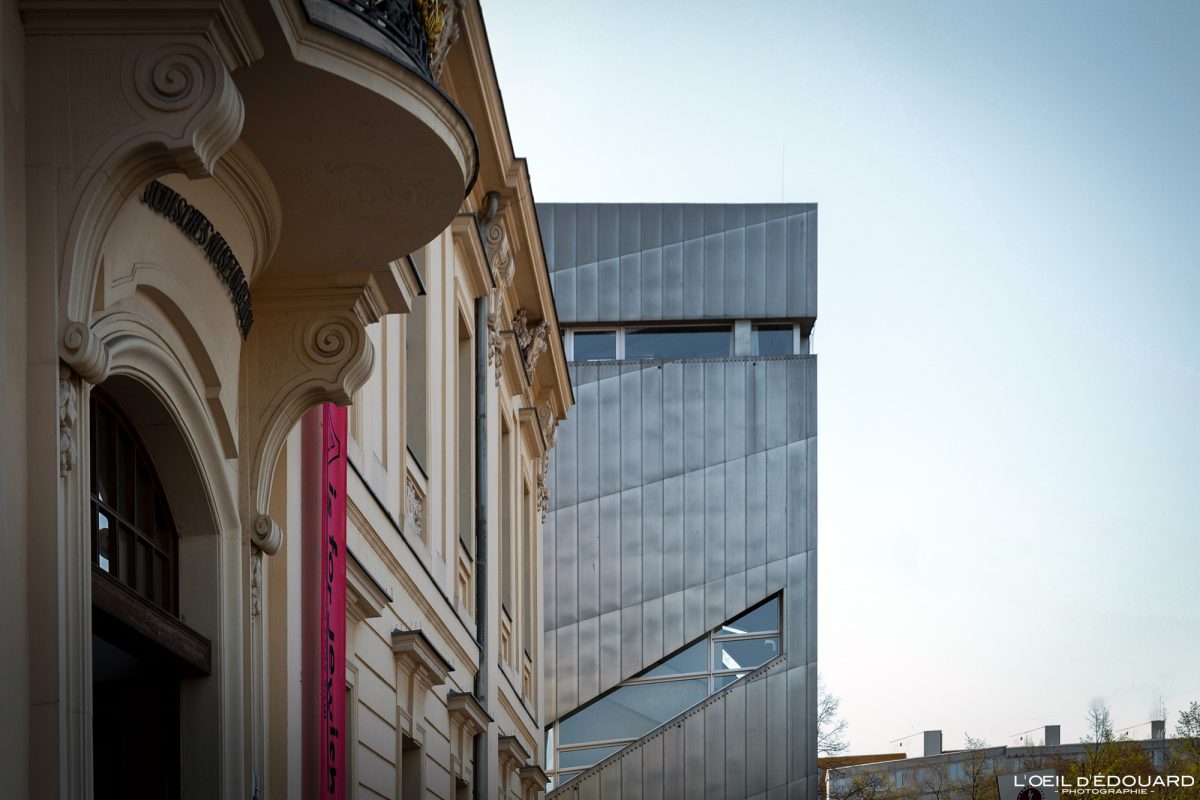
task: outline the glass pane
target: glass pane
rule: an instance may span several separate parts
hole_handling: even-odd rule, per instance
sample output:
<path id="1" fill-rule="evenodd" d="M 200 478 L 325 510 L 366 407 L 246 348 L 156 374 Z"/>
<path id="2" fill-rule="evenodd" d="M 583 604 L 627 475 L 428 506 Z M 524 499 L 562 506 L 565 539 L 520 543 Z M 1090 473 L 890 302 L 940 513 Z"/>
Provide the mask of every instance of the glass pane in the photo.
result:
<path id="1" fill-rule="evenodd" d="M 766 356 L 793 355 L 794 337 L 792 325 L 786 326 L 758 326 L 753 330 L 754 348 L 754 354 Z"/>
<path id="2" fill-rule="evenodd" d="M 669 658 L 665 661 L 638 677 L 663 677 L 691 673 L 702 673 L 708 670 L 706 663 L 707 640 L 703 640 Z"/>
<path id="3" fill-rule="evenodd" d="M 745 669 L 756 667 L 775 657 L 779 652 L 777 637 L 759 639 L 720 641 L 714 642 L 713 653 L 713 670 Z"/>
<path id="4" fill-rule="evenodd" d="M 560 745 L 595 741 L 637 738 L 704 699 L 708 692 L 708 679 L 702 678 L 623 686 L 562 722 L 560 728 Z"/>
<path id="5" fill-rule="evenodd" d="M 777 597 L 724 625 L 716 631 L 715 636 L 721 636 L 755 633 L 775 632 L 779 630 L 779 601 Z"/>
<path id="6" fill-rule="evenodd" d="M 102 512 L 97 512 L 97 523 L 95 551 L 96 562 L 100 568 L 111 573 L 111 562 L 114 552 L 113 530 L 110 518 Z"/>
<path id="7" fill-rule="evenodd" d="M 121 526 L 118 530 L 119 536 L 118 568 L 116 572 L 117 577 L 127 584 L 129 584 L 131 579 L 131 552 L 133 536 L 132 532 L 125 526 Z"/>
<path id="8" fill-rule="evenodd" d="M 742 672 L 741 673 L 737 673 L 714 676 L 714 692 L 719 691 L 748 673 Z"/>
<path id="9" fill-rule="evenodd" d="M 96 411 L 93 427 L 93 438 L 95 446 L 95 468 L 93 474 L 93 491 L 98 499 L 110 505 L 115 504 L 115 455 L 113 449 L 113 434 L 111 416 L 99 403 L 92 406 Z"/>
<path id="10" fill-rule="evenodd" d="M 547 789 L 551 789 L 557 786 L 560 786 L 579 775 L 579 770 L 574 772 L 569 772 L 559 773 L 554 781 Z"/>
<path id="11" fill-rule="evenodd" d="M 123 429 L 118 428 L 116 437 L 117 443 L 117 497 L 116 508 L 118 515 L 127 520 L 133 518 L 134 508 L 133 478 L 135 470 L 133 462 L 136 457 L 132 440 Z"/>
<path id="12" fill-rule="evenodd" d="M 560 768 L 568 769 L 577 768 L 588 768 L 621 749 L 627 745 L 622 744 L 603 747 L 588 748 L 579 750 L 559 751 Z"/>
<path id="13" fill-rule="evenodd" d="M 627 332 L 625 339 L 625 358 L 630 359 L 660 359 L 726 357 L 731 354 L 731 331 L 727 329 L 645 329 Z"/>
<path id="14" fill-rule="evenodd" d="M 164 585 L 164 576 L 166 565 L 164 557 L 151 551 L 152 567 L 151 592 L 150 599 L 160 606 L 165 606 Z"/>
<path id="15" fill-rule="evenodd" d="M 148 591 L 148 583 L 147 579 L 149 571 L 147 567 L 151 549 L 143 542 L 135 538 L 135 558 L 131 577 L 133 587 L 139 594 L 146 595 Z"/>
<path id="16" fill-rule="evenodd" d="M 573 337 L 574 344 L 573 361 L 612 360 L 616 358 L 616 335 L 615 331 L 585 332 L 576 331 Z"/>
<path id="17" fill-rule="evenodd" d="M 173 555 L 174 551 L 172 539 L 173 535 L 168 516 L 161 492 L 157 492 L 155 500 L 155 512 L 153 536 L 157 545 L 167 553 Z"/>
<path id="18" fill-rule="evenodd" d="M 154 484 L 148 467 L 144 459 L 139 456 L 136 460 L 134 526 L 141 531 L 146 532 L 150 531 L 153 525 L 154 495 Z"/>

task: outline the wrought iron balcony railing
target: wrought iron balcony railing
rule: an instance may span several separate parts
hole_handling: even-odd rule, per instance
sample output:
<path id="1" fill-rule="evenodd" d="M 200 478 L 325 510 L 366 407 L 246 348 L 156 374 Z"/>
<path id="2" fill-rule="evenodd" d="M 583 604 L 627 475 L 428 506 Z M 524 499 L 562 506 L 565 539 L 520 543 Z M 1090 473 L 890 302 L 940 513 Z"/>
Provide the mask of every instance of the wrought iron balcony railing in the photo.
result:
<path id="1" fill-rule="evenodd" d="M 421 74 L 431 81 L 435 81 L 430 40 L 430 26 L 440 28 L 442 4 L 434 0 L 354 0 L 328 0 L 359 16 L 402 50 L 411 60 Z"/>

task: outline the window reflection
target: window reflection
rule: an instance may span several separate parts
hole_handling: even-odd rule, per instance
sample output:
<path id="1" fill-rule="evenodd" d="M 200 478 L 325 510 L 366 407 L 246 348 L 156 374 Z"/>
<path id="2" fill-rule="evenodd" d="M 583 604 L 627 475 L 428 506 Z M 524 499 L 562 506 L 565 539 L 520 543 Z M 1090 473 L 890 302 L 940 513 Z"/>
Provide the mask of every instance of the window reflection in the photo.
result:
<path id="1" fill-rule="evenodd" d="M 560 755 L 560 768 L 564 769 L 587 768 L 599 762 L 621 749 L 625 745 L 612 745 L 610 746 L 562 751 Z"/>
<path id="2" fill-rule="evenodd" d="M 698 642 L 685 650 L 671 657 L 656 667 L 643 674 L 642 678 L 671 676 L 692 673 L 702 673 L 707 671 L 707 652 L 708 644 L 706 640 Z"/>
<path id="3" fill-rule="evenodd" d="M 760 325 L 753 328 L 753 346 L 755 355 L 768 356 L 792 355 L 794 351 L 794 334 L 792 325 Z"/>
<path id="4" fill-rule="evenodd" d="M 702 639 L 687 646 L 641 674 L 628 680 L 614 691 L 550 728 L 547 734 L 547 771 L 555 786 L 560 786 L 711 695 L 722 690 L 780 654 L 781 601 L 777 596 L 712 631 Z"/>
<path id="5" fill-rule="evenodd" d="M 560 729 L 560 760 L 563 756 L 562 745 L 593 741 L 635 739 L 704 699 L 708 693 L 708 681 L 703 678 L 658 683 L 629 685 L 621 687 L 562 722 Z"/>
<path id="6" fill-rule="evenodd" d="M 715 632 L 715 636 L 720 636 L 775 632 L 779 630 L 780 611 L 778 598 L 774 598 L 769 601 L 724 625 Z"/>
<path id="7" fill-rule="evenodd" d="M 778 640 L 774 637 L 762 639 L 729 640 L 715 642 L 713 649 L 713 670 L 730 670 L 754 668 L 774 658 L 779 653 Z"/>
<path id="8" fill-rule="evenodd" d="M 657 328 L 628 331 L 625 336 L 625 359 L 662 359 L 726 357 L 731 354 L 731 331 L 727 329 L 684 329 Z"/>
<path id="9" fill-rule="evenodd" d="M 177 533 L 166 502 L 165 494 L 145 447 L 131 424 L 111 401 L 97 389 L 92 395 L 92 504 L 94 524 L 92 535 L 92 559 L 96 566 L 139 594 L 152 604 L 170 613 L 176 610 L 176 568 Z"/>
<path id="10" fill-rule="evenodd" d="M 615 331 L 576 331 L 573 335 L 573 361 L 581 361 L 612 360 L 617 358 Z"/>

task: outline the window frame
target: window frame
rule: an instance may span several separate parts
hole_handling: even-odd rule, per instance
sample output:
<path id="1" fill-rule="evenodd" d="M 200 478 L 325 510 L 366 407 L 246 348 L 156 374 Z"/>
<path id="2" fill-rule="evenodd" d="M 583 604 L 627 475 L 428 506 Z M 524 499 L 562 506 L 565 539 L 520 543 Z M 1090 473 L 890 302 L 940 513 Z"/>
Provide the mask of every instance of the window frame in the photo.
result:
<path id="1" fill-rule="evenodd" d="M 547 730 L 547 774 L 557 788 L 601 762 L 561 769 L 561 753 L 615 746 L 621 749 L 636 741 L 650 731 L 643 732 L 636 737 L 587 740 L 562 744 L 562 723 L 579 713 L 626 687 L 660 684 L 707 679 L 707 690 L 705 696 L 692 705 L 679 710 L 671 719 L 706 701 L 735 681 L 758 669 L 784 652 L 784 606 L 782 593 L 777 593 L 709 631 L 703 636 L 679 648 L 645 669 L 639 675 L 622 682 L 609 691 L 554 724 Z M 713 654 L 716 646 L 726 642 L 774 639 L 777 643 L 776 655 L 755 666 L 735 669 L 713 669 Z M 706 670 L 648 677 L 644 676 L 668 661 L 701 643 L 705 645 Z M 771 603 L 777 603 L 775 629 L 736 634 L 720 634 L 723 628 Z M 717 680 L 733 676 L 733 680 L 718 688 Z"/>
<path id="2" fill-rule="evenodd" d="M 179 618 L 179 533 L 166 491 L 150 453 L 132 421 L 116 401 L 98 388 L 91 391 L 90 467 L 89 506 L 91 518 L 89 562 L 135 594 L 143 602 L 175 618 Z M 123 481 L 133 482 L 133 515 L 139 502 L 138 467 L 139 459 L 155 492 L 150 508 L 152 518 L 161 511 L 170 546 L 169 553 L 156 542 L 153 533 L 148 533 L 138 526 L 136 517 L 127 517 L 120 509 Z M 167 565 L 163 572 L 163 603 L 137 588 L 136 578 L 139 568 L 137 555 L 139 543 L 148 547 L 151 557 L 163 556 Z M 111 489 L 115 495 L 111 502 L 98 497 L 100 447 L 97 440 L 101 410 L 111 421 L 111 453 L 114 478 L 119 483 Z M 97 547 L 99 532 L 98 518 L 102 514 L 108 518 L 117 553 L 117 570 L 100 565 Z M 122 460 L 117 451 L 120 431 L 128 437 L 132 458 L 128 460 L 129 474 L 121 474 Z M 127 565 L 120 555 L 120 533 L 123 528 L 131 534 Z M 153 570 L 145 579 L 147 588 L 153 584 Z"/>

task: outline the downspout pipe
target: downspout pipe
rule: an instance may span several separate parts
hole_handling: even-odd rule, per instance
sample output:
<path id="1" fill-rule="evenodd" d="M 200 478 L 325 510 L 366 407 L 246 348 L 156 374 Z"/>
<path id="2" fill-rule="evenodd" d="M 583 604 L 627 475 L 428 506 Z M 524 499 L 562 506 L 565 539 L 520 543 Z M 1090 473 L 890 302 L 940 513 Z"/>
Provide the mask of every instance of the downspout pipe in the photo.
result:
<path id="1" fill-rule="evenodd" d="M 488 476 L 487 371 L 488 357 L 487 295 L 475 300 L 475 371 L 475 526 L 475 563 L 476 593 L 475 602 L 476 636 L 479 644 L 480 660 L 474 683 L 474 694 L 485 711 L 489 713 L 489 672 L 491 667 L 488 622 Z M 487 800 L 489 769 L 487 754 L 487 732 L 475 735 L 473 742 L 474 775 L 473 794 L 475 800 Z M 489 209 L 493 208 L 495 193 L 489 193 Z"/>

